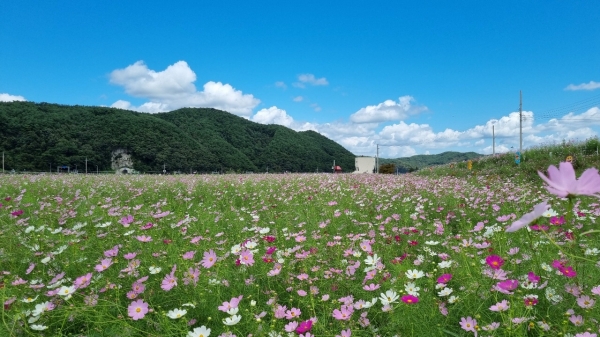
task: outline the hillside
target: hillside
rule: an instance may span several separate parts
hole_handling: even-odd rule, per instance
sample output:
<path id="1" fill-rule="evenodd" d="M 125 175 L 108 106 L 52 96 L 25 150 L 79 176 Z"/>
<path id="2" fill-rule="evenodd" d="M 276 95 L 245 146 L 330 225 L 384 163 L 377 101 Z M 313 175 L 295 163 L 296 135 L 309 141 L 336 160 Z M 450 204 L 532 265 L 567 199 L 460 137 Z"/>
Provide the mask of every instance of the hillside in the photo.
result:
<path id="1" fill-rule="evenodd" d="M 21 102 L 2 102 L 0 106 L 0 151 L 5 151 L 5 170 L 46 171 L 59 165 L 83 168 L 87 157 L 89 171 L 98 166 L 99 171 L 109 171 L 111 166 L 111 154 L 114 149 L 125 149 L 132 157 L 135 169 L 142 172 L 160 172 L 165 164 L 168 171 L 199 172 L 231 171 L 276 172 L 288 171 L 297 172 L 314 172 L 318 167 L 320 171 L 329 169 L 334 159 L 348 172 L 354 170 L 354 155 L 338 144 L 312 131 L 296 132 L 283 126 L 259 124 L 220 110 L 200 108 L 185 108 L 166 113 L 149 114 L 104 107 L 71 106 L 43 103 Z"/>
<path id="2" fill-rule="evenodd" d="M 475 159 L 484 156 L 473 152 L 467 152 L 465 153 L 448 151 L 439 154 L 429 155 L 417 155 L 409 157 L 390 159 L 379 158 L 380 165 L 387 164 L 393 164 L 402 169 L 408 170 L 412 168 L 417 168 L 417 169 L 430 166 L 441 165 L 453 162 L 460 162 L 471 159 Z"/>

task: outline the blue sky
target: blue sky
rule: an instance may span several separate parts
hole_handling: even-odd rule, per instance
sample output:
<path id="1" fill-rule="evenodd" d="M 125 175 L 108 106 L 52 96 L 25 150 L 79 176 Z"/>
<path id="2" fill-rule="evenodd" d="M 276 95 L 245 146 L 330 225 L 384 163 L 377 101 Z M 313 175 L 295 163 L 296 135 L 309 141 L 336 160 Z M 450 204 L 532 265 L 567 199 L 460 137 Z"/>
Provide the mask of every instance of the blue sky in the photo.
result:
<path id="1" fill-rule="evenodd" d="M 276 123 L 298 130 L 316 130 L 358 155 L 375 155 L 377 143 L 384 158 L 450 151 L 492 153 L 492 124 L 496 133 L 496 151 L 508 151 L 519 146 L 518 128 L 519 90 L 523 93 L 523 147 L 566 140 L 582 140 L 600 134 L 600 9 L 596 1 L 304 1 L 293 2 L 279 1 L 23 1 L 3 3 L 0 24 L 0 101 L 21 100 L 67 104 L 112 106 L 150 113 L 168 111 L 187 106 L 216 107 L 260 123 Z"/>

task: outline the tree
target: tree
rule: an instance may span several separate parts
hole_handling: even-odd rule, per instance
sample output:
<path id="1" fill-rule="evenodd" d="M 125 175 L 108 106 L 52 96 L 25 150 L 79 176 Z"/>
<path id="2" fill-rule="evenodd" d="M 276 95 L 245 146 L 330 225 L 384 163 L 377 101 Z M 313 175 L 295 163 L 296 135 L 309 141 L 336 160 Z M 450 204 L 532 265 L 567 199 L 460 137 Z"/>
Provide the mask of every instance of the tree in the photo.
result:
<path id="1" fill-rule="evenodd" d="M 391 163 L 387 164 L 384 164 L 380 165 L 379 169 L 379 173 L 384 174 L 394 174 L 395 172 L 395 164 Z"/>

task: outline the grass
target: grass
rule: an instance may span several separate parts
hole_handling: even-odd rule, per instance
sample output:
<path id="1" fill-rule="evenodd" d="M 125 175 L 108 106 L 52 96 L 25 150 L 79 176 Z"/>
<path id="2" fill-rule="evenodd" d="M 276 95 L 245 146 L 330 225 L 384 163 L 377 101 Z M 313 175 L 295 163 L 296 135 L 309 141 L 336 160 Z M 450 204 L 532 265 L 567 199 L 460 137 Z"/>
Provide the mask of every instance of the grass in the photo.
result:
<path id="1" fill-rule="evenodd" d="M 545 336 L 581 336 L 598 331 L 600 280 L 597 233 L 579 235 L 594 229 L 600 208 L 597 197 L 582 197 L 573 203 L 548 194 L 536 172 L 559 162 L 558 147 L 527 150 L 520 168 L 506 155 L 475 162 L 471 171 L 462 163 L 400 176 L 310 174 L 300 175 L 150 176 L 0 175 L 0 266 L 1 336 L 199 336 L 199 326 L 209 327 L 211 336 L 349 336 L 472 336 Z M 504 229 L 543 200 L 549 200 L 555 217 L 543 217 L 535 224 L 549 227 L 544 231 L 523 229 L 509 234 Z M 579 173 L 598 159 L 576 156 L 576 166 Z M 143 302 L 150 310 L 135 321 L 132 317 Z M 515 289 L 500 283 L 504 279 L 519 282 Z M 311 325 L 308 331 L 295 332 L 300 323 Z M 212 266 L 205 257 L 211 251 L 217 254 Z M 552 150 L 553 157 L 542 156 Z"/>

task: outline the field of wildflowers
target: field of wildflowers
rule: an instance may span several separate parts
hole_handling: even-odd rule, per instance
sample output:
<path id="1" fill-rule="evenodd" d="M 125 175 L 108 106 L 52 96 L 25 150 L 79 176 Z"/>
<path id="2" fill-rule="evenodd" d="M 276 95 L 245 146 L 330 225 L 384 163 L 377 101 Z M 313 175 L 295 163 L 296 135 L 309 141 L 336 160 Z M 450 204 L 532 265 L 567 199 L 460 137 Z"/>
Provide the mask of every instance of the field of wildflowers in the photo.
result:
<path id="1" fill-rule="evenodd" d="M 595 169 L 586 170 L 577 182 L 571 164 L 561 163 L 539 179 L 525 181 L 482 174 L 464 177 L 327 174 L 188 176 L 118 176 L 40 175 L 0 176 L 0 293 L 1 309 L 0 336 L 304 336 L 596 336 L 600 328 L 600 263 L 600 243 L 596 223 L 600 210 L 600 177 Z"/>

